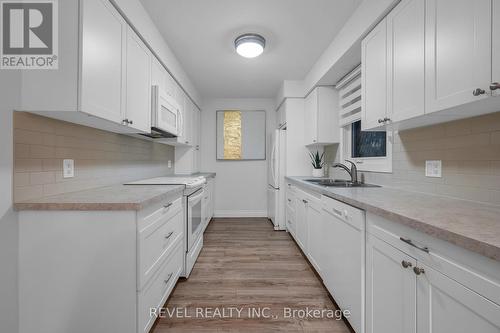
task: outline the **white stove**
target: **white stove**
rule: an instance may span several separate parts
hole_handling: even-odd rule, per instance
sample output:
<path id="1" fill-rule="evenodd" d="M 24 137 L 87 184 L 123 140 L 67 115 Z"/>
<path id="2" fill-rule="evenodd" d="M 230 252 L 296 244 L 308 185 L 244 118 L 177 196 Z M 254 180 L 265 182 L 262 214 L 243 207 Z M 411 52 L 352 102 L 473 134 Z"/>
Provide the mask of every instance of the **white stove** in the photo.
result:
<path id="1" fill-rule="evenodd" d="M 188 176 L 184 177 L 159 177 L 147 179 L 126 183 L 125 185 L 184 185 L 188 188 L 194 188 L 199 187 L 206 183 L 206 178 L 202 176 L 198 176 L 190 177 Z"/>

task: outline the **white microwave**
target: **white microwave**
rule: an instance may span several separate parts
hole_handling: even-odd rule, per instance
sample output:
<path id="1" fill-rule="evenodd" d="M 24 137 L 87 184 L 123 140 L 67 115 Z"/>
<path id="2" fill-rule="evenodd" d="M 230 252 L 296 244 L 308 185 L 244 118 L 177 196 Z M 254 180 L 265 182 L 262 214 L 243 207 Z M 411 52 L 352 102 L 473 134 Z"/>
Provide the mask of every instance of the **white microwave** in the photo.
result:
<path id="1" fill-rule="evenodd" d="M 182 112 L 180 105 L 176 102 L 174 98 L 161 90 L 159 86 L 155 85 L 152 88 L 152 115 L 151 120 L 152 134 L 156 137 L 177 137 L 182 135 L 182 129 L 183 125 Z"/>

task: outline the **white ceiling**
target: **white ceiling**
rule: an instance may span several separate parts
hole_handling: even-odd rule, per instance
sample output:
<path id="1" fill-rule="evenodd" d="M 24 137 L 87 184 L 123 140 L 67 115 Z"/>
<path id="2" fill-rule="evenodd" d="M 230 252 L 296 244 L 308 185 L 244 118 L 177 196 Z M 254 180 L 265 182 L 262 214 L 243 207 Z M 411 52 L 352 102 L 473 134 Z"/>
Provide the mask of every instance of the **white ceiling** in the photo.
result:
<path id="1" fill-rule="evenodd" d="M 275 97 L 282 80 L 299 80 L 303 79 L 317 59 L 331 42 L 360 2 L 360 0 L 141 0 L 141 1 L 194 84 L 204 98 L 216 97 L 227 98 Z M 233 44 L 235 37 L 246 32 L 255 32 L 264 36 L 267 41 L 266 49 L 260 57 L 252 59 L 246 59 L 236 54 Z"/>

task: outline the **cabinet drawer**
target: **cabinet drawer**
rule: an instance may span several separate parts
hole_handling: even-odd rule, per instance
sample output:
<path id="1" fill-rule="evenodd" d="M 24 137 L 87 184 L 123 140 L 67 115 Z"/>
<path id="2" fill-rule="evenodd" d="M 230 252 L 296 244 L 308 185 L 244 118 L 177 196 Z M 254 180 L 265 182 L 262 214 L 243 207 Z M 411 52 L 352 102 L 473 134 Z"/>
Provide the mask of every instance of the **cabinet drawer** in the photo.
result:
<path id="1" fill-rule="evenodd" d="M 146 228 L 150 225 L 157 222 L 160 219 L 168 219 L 177 214 L 177 212 L 182 210 L 182 201 L 183 197 L 178 195 L 179 196 L 172 197 L 162 202 L 155 205 L 152 205 L 138 212 L 138 230 L 141 231 Z"/>
<path id="2" fill-rule="evenodd" d="M 326 196 L 322 196 L 322 200 L 323 210 L 324 210 L 359 230 L 365 230 L 365 213 L 364 211 L 351 206 L 334 199 L 330 198 Z"/>
<path id="3" fill-rule="evenodd" d="M 179 239 L 183 243 L 184 229 L 184 220 L 182 210 L 176 210 L 175 215 L 167 214 L 161 217 L 139 233 L 138 240 L 138 291 L 142 288 L 156 271 L 165 258 L 172 250 Z"/>
<path id="4" fill-rule="evenodd" d="M 157 317 L 151 315 L 151 308 L 161 308 L 170 294 L 178 279 L 182 270 L 183 262 L 183 243 L 179 240 L 175 245 L 174 249 L 167 259 L 163 261 L 160 269 L 155 273 L 153 278 L 138 295 L 138 332 L 148 332 Z"/>

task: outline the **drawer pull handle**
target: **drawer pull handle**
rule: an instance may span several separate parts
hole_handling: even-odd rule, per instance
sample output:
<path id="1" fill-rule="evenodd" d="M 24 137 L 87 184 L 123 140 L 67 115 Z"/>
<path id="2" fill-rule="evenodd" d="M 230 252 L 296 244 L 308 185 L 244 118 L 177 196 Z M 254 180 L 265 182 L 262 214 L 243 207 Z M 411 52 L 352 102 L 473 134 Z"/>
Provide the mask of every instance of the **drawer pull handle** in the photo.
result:
<path id="1" fill-rule="evenodd" d="M 304 199 L 302 201 L 305 205 L 306 203 L 307 205 L 308 201 Z"/>
<path id="2" fill-rule="evenodd" d="M 343 217 L 343 215 L 341 211 L 334 208 L 332 208 L 332 210 L 334 213 L 336 215 L 340 217 Z"/>
<path id="3" fill-rule="evenodd" d="M 417 246 L 419 245 L 414 244 L 412 240 L 406 238 L 400 237 L 400 240 L 410 245 L 411 246 L 416 248 L 424 252 L 429 253 L 429 248 L 427 247 Z"/>
<path id="4" fill-rule="evenodd" d="M 167 278 L 168 279 L 164 280 L 165 284 L 169 284 L 168 283 L 171 279 L 173 275 L 173 273 L 170 273 Z"/>
<path id="5" fill-rule="evenodd" d="M 165 210 L 166 209 L 170 208 L 173 204 L 174 203 L 172 203 L 168 203 L 168 204 L 163 206 Z"/>
<path id="6" fill-rule="evenodd" d="M 171 232 L 167 235 L 166 234 L 165 239 L 169 239 L 174 233 L 173 231 Z"/>
<path id="7" fill-rule="evenodd" d="M 293 201 L 291 199 L 287 199 L 289 200 L 287 201 L 291 203 Z"/>
<path id="8" fill-rule="evenodd" d="M 416 267 L 415 266 L 413 270 L 416 275 L 424 274 L 425 272 L 426 271 L 422 268 Z"/>
<path id="9" fill-rule="evenodd" d="M 405 268 L 412 267 L 412 263 L 407 261 L 403 260 L 401 263 L 404 269 Z"/>

